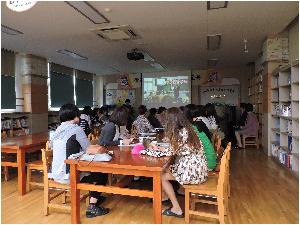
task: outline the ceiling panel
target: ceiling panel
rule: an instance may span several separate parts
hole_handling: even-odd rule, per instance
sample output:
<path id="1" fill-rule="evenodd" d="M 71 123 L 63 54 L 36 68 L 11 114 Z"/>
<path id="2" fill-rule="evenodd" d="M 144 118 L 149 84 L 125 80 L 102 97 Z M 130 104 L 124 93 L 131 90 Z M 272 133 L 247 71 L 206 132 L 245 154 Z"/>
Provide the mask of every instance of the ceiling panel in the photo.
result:
<path id="1" fill-rule="evenodd" d="M 229 2 L 227 8 L 207 11 L 206 2 L 115 2 L 99 1 L 90 3 L 112 22 L 108 24 L 95 25 L 64 2 L 43 2 L 39 1 L 33 8 L 25 12 L 19 13 L 11 11 L 5 6 L 5 2 L 1 2 L 1 24 L 20 30 L 25 34 L 17 36 L 10 36 L 2 33 L 1 43 L 2 47 L 19 52 L 30 53 L 45 57 L 53 62 L 98 74 L 114 74 L 118 71 L 125 72 L 143 72 L 156 71 L 144 61 L 129 61 L 126 57 L 126 53 L 134 48 L 141 48 L 146 51 L 168 70 L 189 69 L 205 69 L 208 58 L 219 58 L 218 67 L 237 66 L 242 66 L 255 59 L 261 50 L 262 41 L 268 36 L 282 31 L 298 14 L 298 2 Z M 135 40 L 112 42 L 101 39 L 89 30 L 106 26 L 123 25 L 129 24 L 143 38 Z M 221 33 L 222 37 L 221 49 L 216 51 L 206 51 L 206 34 Z M 55 51 L 59 49 L 68 49 L 88 58 L 88 60 L 76 60 Z M 245 37 L 248 41 L 248 54 L 243 53 Z M 112 12 L 105 12 L 104 8 L 110 8 Z"/>

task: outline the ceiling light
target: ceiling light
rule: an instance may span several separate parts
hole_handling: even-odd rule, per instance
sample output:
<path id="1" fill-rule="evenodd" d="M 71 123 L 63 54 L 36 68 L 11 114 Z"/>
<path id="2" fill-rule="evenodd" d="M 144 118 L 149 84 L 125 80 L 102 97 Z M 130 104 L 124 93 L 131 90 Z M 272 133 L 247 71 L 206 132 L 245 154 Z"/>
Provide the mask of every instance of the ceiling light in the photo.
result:
<path id="1" fill-rule="evenodd" d="M 85 1 L 66 1 L 66 3 L 76 10 L 76 11 L 80 13 L 88 19 L 95 24 L 109 23 L 110 21 L 95 8 L 89 3 Z"/>
<path id="2" fill-rule="evenodd" d="M 207 10 L 211 10 L 223 8 L 227 8 L 228 4 L 228 1 L 207 1 Z"/>
<path id="3" fill-rule="evenodd" d="M 64 54 L 69 56 L 75 59 L 86 60 L 89 58 L 85 57 L 73 52 L 66 49 L 62 49 L 64 50 L 57 50 L 58 53 Z"/>
<path id="4" fill-rule="evenodd" d="M 216 66 L 219 60 L 220 59 L 214 58 L 210 59 L 208 59 L 208 66 L 211 67 L 212 67 Z"/>
<path id="5" fill-rule="evenodd" d="M 10 35 L 14 35 L 23 34 L 22 32 L 12 28 L 5 26 L 6 25 L 1 25 L 1 31 L 6 34 Z"/>
<path id="6" fill-rule="evenodd" d="M 113 11 L 109 8 L 105 8 L 104 11 L 109 13 L 109 12 Z"/>
<path id="7" fill-rule="evenodd" d="M 36 3 L 36 1 L 31 1 L 23 0 L 19 1 L 17 0 L 15 1 L 6 1 L 6 6 L 10 9 L 17 12 L 22 12 L 28 10 L 33 7 Z"/>
<path id="8" fill-rule="evenodd" d="M 247 39 L 244 39 L 244 52 L 247 53 L 248 53 L 247 44 Z"/>
<path id="9" fill-rule="evenodd" d="M 151 63 L 150 65 L 156 69 L 161 70 L 165 69 L 164 68 L 163 66 L 158 63 Z"/>
<path id="10" fill-rule="evenodd" d="M 221 34 L 216 34 L 212 35 L 207 35 L 207 49 L 210 50 L 216 50 L 220 48 L 221 40 Z"/>

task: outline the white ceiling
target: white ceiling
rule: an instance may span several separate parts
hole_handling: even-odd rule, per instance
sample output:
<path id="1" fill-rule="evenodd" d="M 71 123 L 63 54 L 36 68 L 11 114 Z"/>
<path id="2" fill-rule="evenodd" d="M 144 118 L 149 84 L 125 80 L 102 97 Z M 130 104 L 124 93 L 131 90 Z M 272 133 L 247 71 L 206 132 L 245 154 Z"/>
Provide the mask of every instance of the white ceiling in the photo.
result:
<path id="1" fill-rule="evenodd" d="M 22 31 L 23 35 L 10 36 L 2 33 L 1 41 L 2 47 L 14 51 L 34 54 L 48 58 L 49 61 L 94 73 L 99 75 L 112 74 L 118 71 L 125 72 L 148 72 L 156 70 L 143 61 L 129 61 L 125 55 L 128 51 L 136 47 L 146 50 L 162 65 L 168 70 L 203 69 L 207 66 L 207 58 L 219 58 L 218 67 L 242 66 L 256 59 L 258 54 L 261 50 L 262 42 L 267 36 L 281 32 L 298 14 L 298 2 L 240 2 L 228 2 L 228 8 L 208 11 L 206 2 L 121 2 L 95 1 L 90 3 L 111 21 L 108 25 L 95 25 L 64 2 L 52 2 L 38 2 L 31 10 L 19 13 L 9 10 L 3 1 L 1 7 L 1 24 Z M 143 39 L 114 42 L 107 42 L 88 30 L 99 27 L 130 24 Z M 221 49 L 207 52 L 206 47 L 206 34 L 222 33 Z M 87 57 L 89 60 L 76 60 L 55 51 L 59 49 L 67 49 Z M 248 54 L 244 53 L 244 37 L 248 38 Z M 105 12 L 104 8 L 110 8 L 112 12 Z"/>

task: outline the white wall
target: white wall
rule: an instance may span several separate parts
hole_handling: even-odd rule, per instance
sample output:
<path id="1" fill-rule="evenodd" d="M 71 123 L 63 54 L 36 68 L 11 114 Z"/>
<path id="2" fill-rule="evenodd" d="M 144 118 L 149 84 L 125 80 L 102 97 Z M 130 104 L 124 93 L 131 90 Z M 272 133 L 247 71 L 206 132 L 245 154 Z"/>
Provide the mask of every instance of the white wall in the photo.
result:
<path id="1" fill-rule="evenodd" d="M 240 102 L 249 102 L 248 94 L 248 90 L 249 78 L 254 75 L 254 66 L 248 66 L 244 65 L 246 66 L 220 69 L 216 70 L 220 76 L 220 77 L 225 78 L 237 78 L 240 82 L 240 88 L 241 92 L 240 95 L 241 97 Z M 95 89 L 95 100 L 99 106 L 103 104 L 103 95 L 104 85 L 108 83 L 116 83 L 120 75 L 97 75 L 94 80 Z M 191 91 L 192 97 L 192 103 L 196 104 L 200 104 L 200 98 L 198 90 L 199 86 L 192 83 L 192 87 Z M 136 106 L 142 104 L 142 92 L 141 88 L 136 88 Z M 206 70 L 202 70 L 203 73 L 206 73 Z M 193 73 L 194 69 L 192 72 Z"/>

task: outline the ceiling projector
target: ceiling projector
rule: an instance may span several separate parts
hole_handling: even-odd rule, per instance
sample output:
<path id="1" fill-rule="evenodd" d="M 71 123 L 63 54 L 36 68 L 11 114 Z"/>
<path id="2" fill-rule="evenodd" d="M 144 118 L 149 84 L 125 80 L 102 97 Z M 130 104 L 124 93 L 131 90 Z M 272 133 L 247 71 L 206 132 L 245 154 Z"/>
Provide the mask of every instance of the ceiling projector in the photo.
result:
<path id="1" fill-rule="evenodd" d="M 131 50 L 131 51 L 127 53 L 127 57 L 129 60 L 133 60 L 135 61 L 139 60 L 144 59 L 144 54 L 136 49 L 135 49 Z"/>

